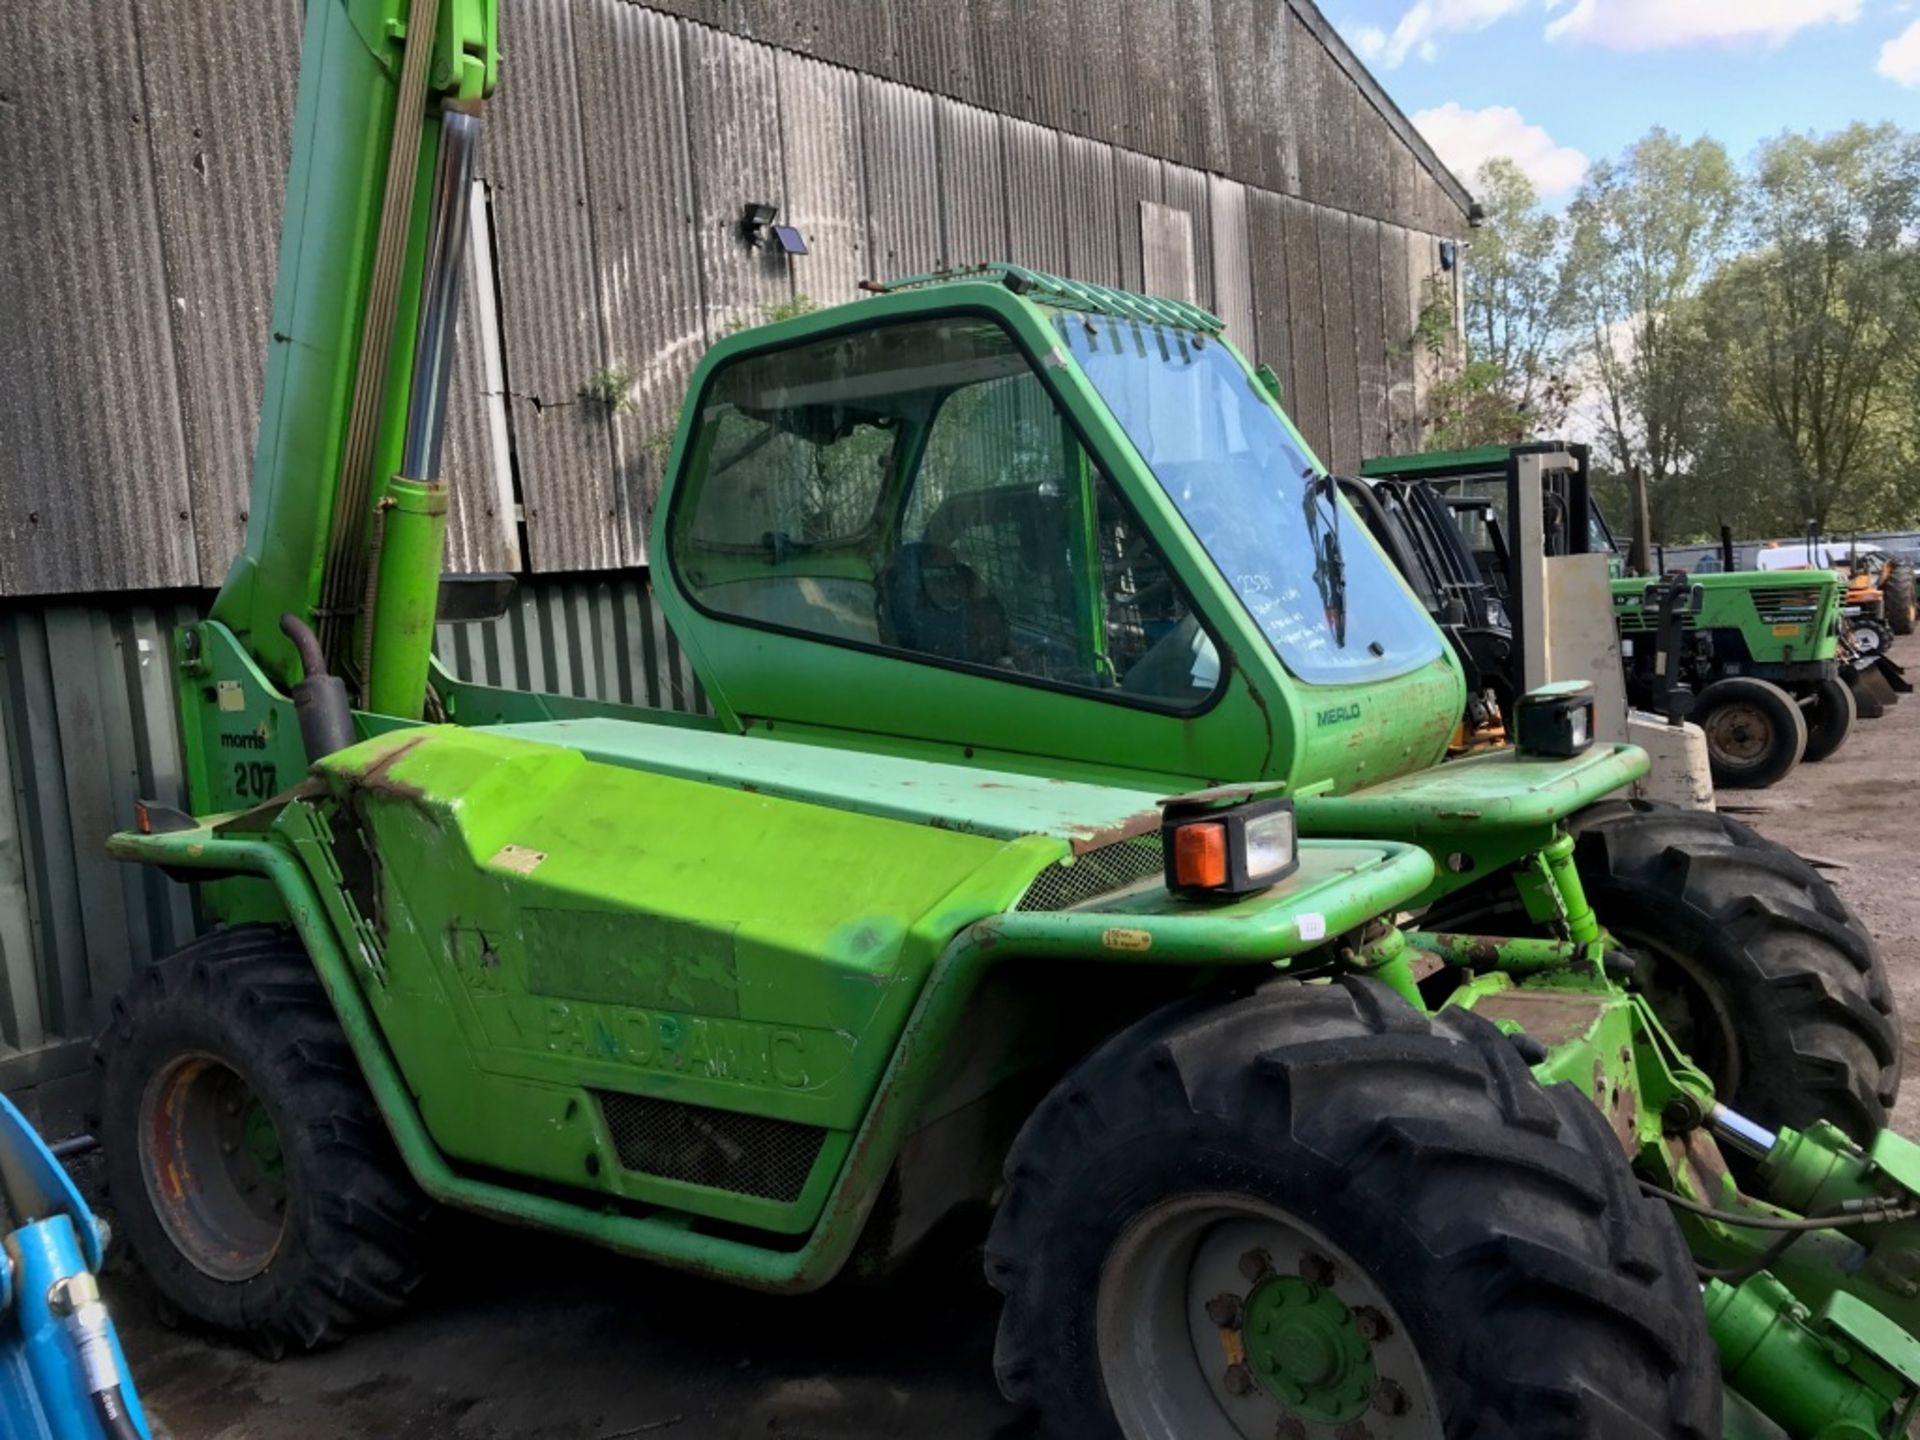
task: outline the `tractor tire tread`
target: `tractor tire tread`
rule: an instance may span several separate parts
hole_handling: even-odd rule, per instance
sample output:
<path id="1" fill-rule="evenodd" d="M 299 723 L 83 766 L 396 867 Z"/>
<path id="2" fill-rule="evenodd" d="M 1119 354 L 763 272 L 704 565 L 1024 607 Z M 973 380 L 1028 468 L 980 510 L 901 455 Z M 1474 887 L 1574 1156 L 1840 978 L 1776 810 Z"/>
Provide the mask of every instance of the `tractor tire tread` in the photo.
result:
<path id="1" fill-rule="evenodd" d="M 1793 1059 L 1787 1074 L 1772 1065 L 1749 1066 L 1729 1104 L 1768 1125 L 1804 1125 L 1828 1117 L 1862 1140 L 1884 1125 L 1900 1081 L 1902 1062 L 1899 1024 L 1892 987 L 1876 945 L 1832 887 L 1808 863 L 1726 815 L 1611 801 L 1583 813 L 1574 820 L 1577 863 L 1604 924 L 1617 902 L 1630 898 L 1641 913 L 1660 913 L 1667 934 L 1684 928 L 1703 946 L 1716 946 L 1746 1036 L 1767 1039 L 1772 1056 Z"/>
<path id="2" fill-rule="evenodd" d="M 1321 1207 L 1303 1217 L 1345 1246 L 1388 1243 L 1425 1259 L 1381 1268 L 1398 1309 L 1432 1316 L 1433 1343 L 1451 1350 L 1427 1362 L 1451 1435 L 1507 1440 L 1538 1436 L 1707 1440 L 1718 1435 L 1719 1381 L 1690 1259 L 1668 1211 L 1639 1191 L 1617 1139 L 1589 1099 L 1570 1087 L 1541 1088 L 1507 1037 L 1472 1013 L 1446 1010 L 1429 1020 L 1377 982 L 1348 978 L 1323 987 L 1277 980 L 1230 1004 L 1182 1002 L 1121 1031 L 1093 1053 L 1031 1116 L 1008 1156 L 1006 1193 L 987 1245 L 987 1278 L 1005 1297 L 995 1362 L 1002 1389 L 1063 1437 L 1106 1440 L 1118 1432 L 1089 1353 L 1096 1282 L 1062 1255 L 1099 1250 L 1086 1231 L 1118 1224 L 1086 1209 L 1114 1167 L 1156 1167 L 1176 1194 L 1201 1155 L 1220 1156 L 1233 1136 L 1243 1152 L 1299 1175 L 1288 1202 Z"/>
<path id="3" fill-rule="evenodd" d="M 404 1307 L 424 1280 L 425 1234 L 433 1207 L 407 1174 L 316 973 L 295 935 L 280 926 L 245 925 L 219 929 L 146 968 L 118 1001 L 94 1047 L 96 1132 L 107 1149 L 107 1169 L 125 1233 L 166 1302 L 216 1328 L 242 1335 L 265 1355 L 321 1349 Z M 267 1270 L 245 1282 L 224 1285 L 199 1273 L 174 1247 L 148 1205 L 128 1109 L 137 1114 L 138 1097 L 115 1093 L 142 1079 L 136 1049 L 156 1031 L 163 1047 L 170 1031 L 195 1026 L 231 1048 L 219 1058 L 248 1068 L 247 1078 L 273 1115 L 291 1171 L 304 1163 L 326 1183 L 290 1190 L 288 1231 Z"/>

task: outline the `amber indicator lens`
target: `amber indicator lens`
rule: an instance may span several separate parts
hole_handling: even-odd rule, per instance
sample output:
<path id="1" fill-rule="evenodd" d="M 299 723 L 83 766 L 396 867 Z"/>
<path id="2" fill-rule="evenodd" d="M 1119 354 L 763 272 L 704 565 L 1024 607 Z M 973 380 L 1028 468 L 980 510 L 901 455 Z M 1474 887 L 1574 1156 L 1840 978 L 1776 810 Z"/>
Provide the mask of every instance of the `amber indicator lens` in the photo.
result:
<path id="1" fill-rule="evenodd" d="M 1226 828 L 1222 822 L 1189 822 L 1173 832 L 1173 858 L 1176 883 L 1180 888 L 1211 889 L 1224 885 L 1229 877 Z"/>
<path id="2" fill-rule="evenodd" d="M 1269 888 L 1294 871 L 1298 864 L 1297 824 L 1291 799 L 1254 799 L 1222 806 L 1211 793 L 1163 801 L 1162 833 L 1166 887 L 1190 898 L 1229 899 Z"/>

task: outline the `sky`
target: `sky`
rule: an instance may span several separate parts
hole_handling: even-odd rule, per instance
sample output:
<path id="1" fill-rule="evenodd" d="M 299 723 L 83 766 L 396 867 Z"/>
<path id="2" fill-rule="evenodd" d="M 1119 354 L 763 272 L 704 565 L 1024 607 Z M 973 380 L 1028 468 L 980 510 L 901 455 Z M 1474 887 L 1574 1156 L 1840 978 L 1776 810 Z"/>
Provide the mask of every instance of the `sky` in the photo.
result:
<path id="1" fill-rule="evenodd" d="M 1469 188 L 1481 162 L 1492 155 L 1512 155 L 1531 176 L 1550 207 L 1566 203 L 1592 160 L 1618 155 L 1656 123 L 1687 139 L 1709 134 L 1742 160 L 1762 141 L 1789 129 L 1827 134 L 1854 121 L 1889 121 L 1920 131 L 1920 0 L 1320 0 L 1321 9 Z"/>

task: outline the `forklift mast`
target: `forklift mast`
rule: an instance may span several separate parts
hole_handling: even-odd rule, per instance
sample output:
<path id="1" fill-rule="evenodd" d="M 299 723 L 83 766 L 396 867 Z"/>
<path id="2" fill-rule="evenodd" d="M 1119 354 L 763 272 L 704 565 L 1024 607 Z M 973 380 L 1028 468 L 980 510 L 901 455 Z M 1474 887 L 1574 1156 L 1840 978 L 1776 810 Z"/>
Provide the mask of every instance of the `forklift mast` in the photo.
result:
<path id="1" fill-rule="evenodd" d="M 322 662 L 347 679 L 361 707 L 417 719 L 423 706 L 448 502 L 440 451 L 481 103 L 492 90 L 497 70 L 497 0 L 309 0 L 245 544 L 215 601 L 211 619 L 229 628 L 269 680 L 287 690 Z M 304 663 L 282 617 L 318 635 Z"/>

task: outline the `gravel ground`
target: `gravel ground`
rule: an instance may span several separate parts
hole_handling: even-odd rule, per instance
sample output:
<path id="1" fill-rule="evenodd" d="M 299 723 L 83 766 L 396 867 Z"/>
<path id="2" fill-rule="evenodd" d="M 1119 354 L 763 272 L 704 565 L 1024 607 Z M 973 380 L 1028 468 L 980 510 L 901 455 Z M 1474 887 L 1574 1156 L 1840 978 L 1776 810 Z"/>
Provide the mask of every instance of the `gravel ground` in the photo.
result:
<path id="1" fill-rule="evenodd" d="M 990 1375 L 994 1300 L 978 1279 L 956 1266 L 913 1275 L 882 1290 L 845 1290 L 799 1300 L 744 1295 L 609 1257 L 598 1251 L 453 1218 L 442 1238 L 447 1255 L 432 1293 L 405 1319 L 329 1354 L 272 1364 L 201 1336 L 154 1325 L 144 1279 L 130 1268 L 116 1269 L 108 1286 L 143 1396 L 181 1440 L 655 1440 L 878 1440 L 911 1434 L 919 1440 L 1010 1440 L 1024 1433 L 996 1392 Z M 1820 863 L 1879 939 L 1899 992 L 1910 1046 L 1920 1021 L 1920 886 L 1908 824 L 1920 795 L 1920 696 L 1859 730 L 1834 759 L 1802 769 L 1773 791 L 1723 797 L 1726 808 Z M 1920 1134 L 1920 1082 L 1903 1095 L 1897 1120 L 1908 1134 Z M 1905 655 L 1920 671 L 1920 643 L 1903 642 Z"/>

